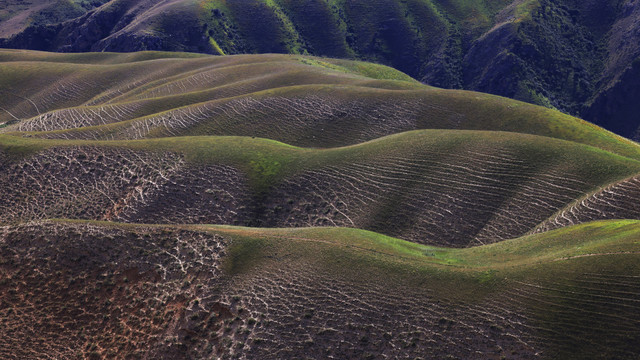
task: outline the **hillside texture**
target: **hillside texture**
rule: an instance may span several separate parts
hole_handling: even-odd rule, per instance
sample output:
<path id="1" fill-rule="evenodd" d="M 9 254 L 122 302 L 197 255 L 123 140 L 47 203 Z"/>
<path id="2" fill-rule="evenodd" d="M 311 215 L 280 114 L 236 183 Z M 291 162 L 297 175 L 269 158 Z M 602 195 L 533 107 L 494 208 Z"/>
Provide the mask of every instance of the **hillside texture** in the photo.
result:
<path id="1" fill-rule="evenodd" d="M 466 359 L 470 358 L 551 359 L 634 359 L 638 354 L 640 312 L 637 304 L 640 247 L 637 242 L 640 225 L 636 222 L 604 222 L 501 243 L 491 248 L 480 247 L 458 251 L 420 247 L 357 230 L 335 229 L 265 230 L 205 227 L 134 226 L 69 222 L 32 222 L 14 227 L 0 227 L 1 283 L 0 290 L 0 355 L 7 359 L 42 358 L 88 359 L 141 358 L 167 359 L 218 358 L 365 358 L 378 359 L 404 357 Z M 615 241 L 605 240 L 615 233 Z"/>
<path id="2" fill-rule="evenodd" d="M 0 50 L 0 359 L 347 359 L 439 358 L 460 359 L 637 359 L 640 355 L 640 285 L 640 145 L 599 127 L 558 111 L 494 95 L 429 87 L 390 67 L 363 62 L 285 54 L 218 56 L 166 52 L 62 54 L 22 50 Z"/>
<path id="3" fill-rule="evenodd" d="M 430 85 L 446 88 L 473 90 L 500 95 L 557 109 L 581 117 L 629 138 L 639 139 L 640 121 L 637 100 L 639 76 L 637 61 L 640 57 L 640 5 L 634 0 L 501 0 L 497 1 L 475 0 L 354 0 L 346 1 L 312 0 L 306 1 L 268 0 L 113 0 L 102 5 L 103 1 L 34 1 L 30 6 L 11 0 L 0 11 L 0 47 L 70 52 L 163 50 L 196 52 L 213 54 L 268 53 L 287 53 L 358 59 L 386 64 Z"/>

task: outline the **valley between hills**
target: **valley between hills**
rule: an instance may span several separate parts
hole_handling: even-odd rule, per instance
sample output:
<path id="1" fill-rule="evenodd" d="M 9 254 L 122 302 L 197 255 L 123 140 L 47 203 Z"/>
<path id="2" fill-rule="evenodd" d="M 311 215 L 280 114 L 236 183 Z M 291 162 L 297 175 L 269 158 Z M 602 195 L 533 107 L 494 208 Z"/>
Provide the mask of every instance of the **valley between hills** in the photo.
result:
<path id="1" fill-rule="evenodd" d="M 637 359 L 640 348 L 640 145 L 590 123 L 555 110 L 484 93 L 429 87 L 390 67 L 364 62 L 288 54 L 218 56 L 162 52 L 61 54 L 26 50 L 0 50 L 0 359 L 353 359 Z"/>

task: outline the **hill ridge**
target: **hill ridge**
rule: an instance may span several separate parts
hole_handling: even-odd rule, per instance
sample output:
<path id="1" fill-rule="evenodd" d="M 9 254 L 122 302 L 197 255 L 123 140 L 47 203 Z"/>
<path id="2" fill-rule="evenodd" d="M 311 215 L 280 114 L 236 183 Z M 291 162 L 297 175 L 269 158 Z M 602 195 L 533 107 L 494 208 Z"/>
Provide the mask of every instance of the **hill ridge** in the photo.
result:
<path id="1" fill-rule="evenodd" d="M 215 57 L 187 54 L 51 54 L 0 50 L 0 184 L 0 358 L 122 359 L 417 358 L 496 359 L 637 359 L 640 339 L 640 241 L 640 145 L 568 114 L 496 96 L 425 86 L 388 67 L 352 61 L 288 55 Z M 29 57 L 54 61 L 28 62 Z"/>
<path id="2" fill-rule="evenodd" d="M 158 226 L 71 222 L 61 220 L 0 227 L 0 251 L 11 276 L 0 289 L 15 313 L 0 307 L 4 326 L 0 328 L 0 354 L 9 358 L 18 356 L 41 357 L 54 353 L 62 357 L 125 357 L 130 353 L 170 358 L 200 357 L 204 356 L 262 358 L 276 351 L 279 357 L 296 357 L 314 351 L 320 356 L 349 357 L 364 353 L 388 355 L 470 356 L 538 358 L 580 357 L 595 353 L 621 358 L 634 358 L 635 327 L 640 320 L 634 295 L 640 290 L 629 273 L 637 274 L 637 253 L 612 253 L 637 247 L 638 222 L 612 221 L 587 224 L 484 247 L 451 250 L 425 247 L 351 229 L 300 229 L 272 230 Z M 20 300 L 16 293 L 26 291 L 23 284 L 40 289 L 29 297 L 38 307 Z M 41 329 L 36 338 L 23 336 L 28 321 Z M 67 307 L 84 309 L 71 319 L 58 303 L 63 299 Z M 613 254 L 599 257 L 581 255 L 602 250 Z M 619 233 L 617 240 L 606 240 L 601 235 Z M 576 334 L 570 337 L 557 337 L 559 331 Z M 299 235 L 319 240 L 311 242 L 297 239 Z M 543 253 L 548 244 L 554 248 L 554 254 Z M 596 272 L 606 262 L 609 272 Z M 500 257 L 485 256 L 488 249 Z M 13 350 L 8 341 L 22 345 Z M 342 330 L 346 318 L 350 331 Z"/>
<path id="3" fill-rule="evenodd" d="M 47 130 L 78 126 L 72 124 L 95 125 L 116 121 L 134 121 L 116 125 L 58 133 L 31 134 L 44 137 L 73 136 L 93 138 L 104 136 L 108 139 L 176 135 L 239 135 L 267 137 L 302 146 L 327 147 L 347 145 L 398 132 L 424 128 L 451 128 L 524 132 L 567 139 L 590 144 L 634 158 L 640 156 L 637 144 L 578 119 L 550 110 L 503 98 L 472 92 L 439 89 L 402 81 L 406 76 L 387 67 L 354 62 L 283 55 L 259 55 L 228 58 L 202 57 L 192 60 L 171 59 L 171 67 L 160 69 L 152 62 L 121 64 L 105 72 L 76 72 L 72 75 L 54 65 L 40 73 L 48 82 L 40 92 L 32 93 L 37 85 L 30 76 L 33 69 L 21 63 L 1 63 L 8 75 L 4 81 L 12 87 L 12 96 L 5 97 L 0 103 L 5 112 L 0 114 L 6 125 L 2 132 L 14 131 L 30 121 L 41 122 L 40 127 L 24 128 L 30 130 Z M 179 96 L 142 100 L 136 92 L 157 81 L 165 84 L 167 93 L 178 92 Z M 99 108 L 81 106 L 101 104 L 116 114 L 109 119 L 98 119 L 90 111 Z M 217 67 L 215 76 L 195 82 L 189 76 L 210 67 Z M 255 75 L 274 70 L 273 61 L 278 61 L 278 74 L 268 78 Z M 87 93 L 86 88 L 107 79 L 97 92 Z M 227 66 L 238 66 L 238 62 L 249 62 L 240 74 Z M 147 101 L 143 103 L 127 102 L 125 108 L 115 101 L 119 99 Z M 319 61 L 328 64 L 339 63 L 339 69 L 314 64 Z M 163 79 L 170 72 L 176 81 L 169 84 Z M 264 117 L 269 117 L 274 126 L 264 127 Z M 56 123 L 55 128 L 36 116 L 49 116 L 46 121 Z M 15 120 L 9 113 L 21 119 L 16 125 Z M 133 70 L 135 77 L 128 76 Z M 215 87 L 226 84 L 224 88 Z"/>
<path id="4" fill-rule="evenodd" d="M 8 151 L 28 154 L 3 160 L 7 175 L 0 179 L 6 188 L 8 204 L 4 208 L 6 221 L 47 217 L 74 217 L 111 220 L 122 219 L 132 222 L 207 222 L 271 227 L 312 225 L 361 227 L 420 242 L 466 246 L 491 242 L 524 234 L 577 198 L 607 183 L 640 173 L 640 162 L 582 144 L 539 136 L 506 132 L 447 130 L 419 130 L 394 135 L 347 147 L 327 149 L 311 149 L 294 147 L 271 140 L 246 137 L 181 137 L 126 141 L 84 141 L 46 140 L 0 136 Z M 42 198 L 30 198 L 18 184 L 47 175 L 38 182 Z M 56 195 L 59 182 L 64 184 L 71 193 Z M 120 167 L 129 169 L 127 175 L 118 173 Z M 95 204 L 87 214 L 89 199 Z M 83 182 L 94 184 L 87 189 Z"/>
<path id="5" fill-rule="evenodd" d="M 113 0 L 103 5 L 103 0 L 88 2 L 40 0 L 31 5 L 15 0 L 7 0 L 2 16 L 8 20 L 0 23 L 0 47 L 25 48 L 62 52 L 113 51 L 122 52 L 148 50 L 185 51 L 213 54 L 270 53 L 292 53 L 365 60 L 386 64 L 434 86 L 486 92 L 558 109 L 584 118 L 629 138 L 638 139 L 637 107 L 633 101 L 638 93 L 638 61 L 640 54 L 638 23 L 640 7 L 634 0 L 590 0 L 579 2 L 572 0 L 411 0 L 339 1 L 311 0 L 301 4 L 291 0 L 193 1 Z"/>

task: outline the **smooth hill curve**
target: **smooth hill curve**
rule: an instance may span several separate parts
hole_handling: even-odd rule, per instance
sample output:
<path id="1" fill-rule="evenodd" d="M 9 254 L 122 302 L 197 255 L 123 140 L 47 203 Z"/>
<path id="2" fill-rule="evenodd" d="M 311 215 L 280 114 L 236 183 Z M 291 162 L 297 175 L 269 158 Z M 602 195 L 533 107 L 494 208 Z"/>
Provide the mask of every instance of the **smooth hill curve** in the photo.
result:
<path id="1" fill-rule="evenodd" d="M 640 223 L 632 221 L 594 223 L 469 249 L 448 249 L 423 246 L 356 229 L 257 229 L 205 226 L 134 225 L 60 221 L 36 222 L 0 228 L 0 267 L 5 275 L 0 290 L 0 356 L 7 359 L 56 357 L 63 358 L 139 358 L 180 359 L 218 357 L 225 359 L 241 354 L 247 359 L 315 357 L 346 358 L 377 354 L 388 357 L 471 358 L 558 359 L 600 358 L 637 359 L 638 326 L 640 322 L 639 247 Z"/>
<path id="2" fill-rule="evenodd" d="M 136 55 L 47 55 L 36 52 L 35 61 L 7 61 L 0 63 L 0 84 L 7 94 L 0 99 L 0 122 L 9 125 L 1 131 L 45 131 L 28 135 L 48 138 L 123 139 L 185 135 L 232 135 L 265 137 L 304 147 L 328 147 L 349 145 L 403 131 L 430 128 L 506 131 L 528 133 L 579 142 L 640 160 L 640 146 L 586 122 L 552 110 L 486 94 L 438 89 L 421 85 L 404 74 L 384 66 L 350 61 L 286 55 L 200 56 L 193 58 L 171 58 L 165 53 L 144 53 Z M 11 52 L 5 58 L 9 60 L 19 57 Z"/>
<path id="3" fill-rule="evenodd" d="M 611 220 L 568 226 L 601 218 L 640 217 L 640 146 L 583 121 L 551 110 L 479 93 L 433 89 L 385 66 L 350 61 L 281 55 L 216 57 L 157 53 L 119 54 L 33 54 L 0 50 L 0 221 L 0 358 L 175 359 L 365 358 L 556 359 L 638 359 L 640 338 L 640 221 Z"/>
<path id="4" fill-rule="evenodd" d="M 58 217 L 148 223 L 214 223 L 268 227 L 347 226 L 372 230 L 416 242 L 460 247 L 493 242 L 522 235 L 575 200 L 605 184 L 640 172 L 640 163 L 595 148 L 550 138 L 512 133 L 444 130 L 421 130 L 391 136 L 355 146 L 322 150 L 300 149 L 268 140 L 237 137 L 191 137 L 119 142 L 33 140 L 4 136 L 0 176 L 5 200 L 1 206 L 2 220 L 11 223 Z"/>
<path id="5" fill-rule="evenodd" d="M 358 59 L 386 64 L 434 86 L 486 92 L 549 107 L 580 116 L 628 138 L 638 139 L 638 106 L 635 101 L 639 96 L 640 35 L 638 24 L 640 17 L 640 5 L 634 0 L 310 0 L 302 1 L 280 0 L 4 0 L 0 9 L 0 47 L 21 48 L 66 52 L 138 51 L 143 50 L 186 51 L 212 54 L 287 53 Z"/>

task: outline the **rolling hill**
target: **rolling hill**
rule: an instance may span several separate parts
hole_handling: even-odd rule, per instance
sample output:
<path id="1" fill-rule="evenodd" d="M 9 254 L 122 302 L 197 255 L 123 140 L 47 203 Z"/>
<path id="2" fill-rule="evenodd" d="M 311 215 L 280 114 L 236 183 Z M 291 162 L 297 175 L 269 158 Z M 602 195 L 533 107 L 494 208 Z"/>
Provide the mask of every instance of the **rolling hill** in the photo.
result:
<path id="1" fill-rule="evenodd" d="M 0 228 L 2 291 L 0 352 L 3 358 L 117 358 L 146 357 L 162 359 L 213 358 L 386 358 L 390 357 L 520 359 L 544 358 L 555 359 L 631 359 L 638 356 L 638 268 L 640 224 L 636 221 L 612 221 L 589 224 L 479 247 L 455 250 L 422 246 L 355 229 L 254 229 L 195 225 L 179 227 L 53 221 Z"/>
<path id="2" fill-rule="evenodd" d="M 633 0 L 463 0 L 316 0 L 302 1 L 280 0 L 110 0 L 79 1 L 75 0 L 32 0 L 30 4 L 15 0 L 9 0 L 0 13 L 0 47 L 69 52 L 162 50 L 167 51 L 186 51 L 215 54 L 272 53 L 306 54 L 373 61 L 391 66 L 433 86 L 472 90 L 495 94 L 557 109 L 586 119 L 626 137 L 637 139 L 640 122 L 637 116 L 638 75 L 640 6 Z"/>
<path id="3" fill-rule="evenodd" d="M 488 243 L 523 235 L 574 201 L 610 183 L 640 172 L 640 162 L 585 146 L 536 136 L 491 132 L 423 130 L 390 136 L 356 146 L 323 150 L 297 148 L 267 140 L 236 137 L 184 137 L 124 142 L 32 141 L 1 138 L 11 144 L 10 151 L 28 156 L 5 156 L 0 179 L 5 194 L 0 213 L 5 222 L 11 223 L 50 218 L 73 218 L 150 223 L 208 223 L 268 227 L 348 226 L 376 231 L 420 243 L 459 246 Z M 637 210 L 628 213 L 637 218 Z"/>
<path id="4" fill-rule="evenodd" d="M 493 95 L 427 86 L 392 68 L 364 62 L 285 54 L 218 56 L 165 52 L 65 54 L 3 49 L 0 53 L 0 301 L 0 358 L 116 358 L 193 359 L 344 358 L 631 359 L 638 358 L 640 219 L 639 197 L 640 145 L 582 120 L 550 109 Z"/>

